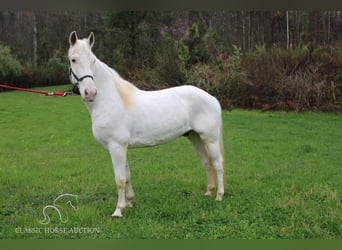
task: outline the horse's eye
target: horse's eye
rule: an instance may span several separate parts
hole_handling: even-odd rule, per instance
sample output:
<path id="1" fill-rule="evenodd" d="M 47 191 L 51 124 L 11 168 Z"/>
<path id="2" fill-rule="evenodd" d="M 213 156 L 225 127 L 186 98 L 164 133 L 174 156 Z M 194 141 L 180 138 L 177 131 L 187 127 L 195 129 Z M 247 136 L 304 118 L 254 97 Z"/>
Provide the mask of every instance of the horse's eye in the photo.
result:
<path id="1" fill-rule="evenodd" d="M 77 61 L 74 59 L 70 60 L 74 63 Z"/>

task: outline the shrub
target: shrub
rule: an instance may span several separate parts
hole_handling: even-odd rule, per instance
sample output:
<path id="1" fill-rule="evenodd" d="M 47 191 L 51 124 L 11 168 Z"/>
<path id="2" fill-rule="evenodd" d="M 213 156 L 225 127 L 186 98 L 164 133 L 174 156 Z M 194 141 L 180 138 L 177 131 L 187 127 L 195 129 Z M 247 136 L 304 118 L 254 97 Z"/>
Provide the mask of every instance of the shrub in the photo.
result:
<path id="1" fill-rule="evenodd" d="M 248 53 L 244 59 L 244 67 L 249 78 L 253 83 L 253 92 L 258 98 L 265 109 L 318 110 L 327 110 L 327 107 L 331 107 L 335 105 L 339 96 L 336 93 L 336 87 L 334 82 L 337 82 L 337 76 L 341 69 L 340 63 L 341 59 L 335 53 L 331 53 L 327 48 L 315 48 L 304 46 L 298 47 L 291 50 L 287 50 L 276 47 L 267 49 L 263 46 L 258 46 L 255 50 Z"/>
<path id="2" fill-rule="evenodd" d="M 53 57 L 51 57 L 47 63 L 45 71 L 42 75 L 46 75 L 46 80 L 51 84 L 64 84 L 69 81 L 68 80 L 68 66 L 67 61 L 65 55 L 58 50 L 56 50 Z"/>
<path id="3" fill-rule="evenodd" d="M 220 68 L 220 66 L 216 66 L 212 64 L 197 63 L 191 66 L 185 73 L 186 81 L 185 83 L 191 85 L 196 86 L 208 92 L 216 97 L 220 102 L 223 107 L 227 108 L 231 108 L 232 103 L 227 93 L 227 89 L 224 85 L 225 77 L 226 74 Z"/>
<path id="4" fill-rule="evenodd" d="M 310 110 L 317 109 L 325 105 L 328 105 L 331 100 L 331 86 L 326 82 L 320 76 L 317 72 L 319 67 L 314 65 L 311 65 L 305 70 L 297 72 L 291 75 L 285 77 L 279 85 L 277 98 L 279 102 L 291 102 L 296 104 L 289 109 L 302 110 Z"/>
<path id="5" fill-rule="evenodd" d="M 153 68 L 147 67 L 145 67 L 141 69 L 137 69 L 133 71 L 128 72 L 128 80 L 132 82 L 138 87 L 145 90 L 156 90 L 161 88 L 165 88 L 168 86 L 163 86 L 162 84 L 157 70 Z"/>
<path id="6" fill-rule="evenodd" d="M 183 59 L 179 54 L 179 50 L 176 43 L 168 34 L 164 34 L 163 36 L 161 48 L 158 52 L 156 58 L 157 65 L 156 69 L 158 73 L 159 78 L 162 84 L 166 83 L 167 85 L 172 86 L 176 86 L 185 81 L 185 63 L 181 60 Z"/>
<path id="7" fill-rule="evenodd" d="M 217 65 L 200 63 L 194 65 L 189 68 L 186 73 L 186 84 L 188 84 L 196 86 L 207 91 L 216 97 L 217 97 L 223 107 L 229 109 L 234 106 L 238 106 L 253 107 L 254 104 L 250 104 L 250 103 L 254 97 L 250 94 L 250 90 L 251 86 L 252 86 L 245 73 L 241 71 L 237 71 L 236 64 L 234 67 L 230 57 L 230 59 L 226 59 L 230 62 L 221 62 Z"/>
<path id="8" fill-rule="evenodd" d="M 194 65 L 187 70 L 185 74 L 186 78 L 186 83 L 190 85 L 193 85 L 208 91 L 213 87 L 218 85 L 219 81 L 220 75 L 217 69 L 213 66 L 208 64 L 199 63 Z"/>
<path id="9" fill-rule="evenodd" d="M 0 77 L 4 80 L 9 81 L 20 74 L 22 69 L 22 67 L 20 63 L 11 53 L 10 47 L 4 46 L 0 44 Z"/>

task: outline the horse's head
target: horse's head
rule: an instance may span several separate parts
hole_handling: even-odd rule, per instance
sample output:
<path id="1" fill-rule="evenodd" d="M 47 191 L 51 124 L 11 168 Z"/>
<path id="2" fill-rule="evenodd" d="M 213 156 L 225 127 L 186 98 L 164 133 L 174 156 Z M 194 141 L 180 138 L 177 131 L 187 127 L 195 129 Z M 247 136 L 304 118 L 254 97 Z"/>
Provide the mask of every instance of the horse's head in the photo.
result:
<path id="1" fill-rule="evenodd" d="M 92 31 L 87 39 L 78 39 L 76 31 L 72 31 L 69 37 L 70 49 L 69 47 L 68 56 L 70 64 L 70 80 L 74 85 L 78 85 L 83 101 L 91 102 L 95 100 L 97 94 L 97 90 L 94 81 L 93 71 L 92 69 L 96 61 L 96 56 L 92 53 L 91 49 L 95 41 L 95 37 Z"/>

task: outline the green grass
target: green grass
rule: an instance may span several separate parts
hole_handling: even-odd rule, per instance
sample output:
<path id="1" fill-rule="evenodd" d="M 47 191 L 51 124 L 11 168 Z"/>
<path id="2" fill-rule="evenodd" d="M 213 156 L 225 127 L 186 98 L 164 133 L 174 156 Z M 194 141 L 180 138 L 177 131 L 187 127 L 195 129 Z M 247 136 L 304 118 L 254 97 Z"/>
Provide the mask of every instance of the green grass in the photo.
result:
<path id="1" fill-rule="evenodd" d="M 157 147 L 130 150 L 128 155 L 136 198 L 135 207 L 124 210 L 124 217 L 113 221 L 110 216 L 115 208 L 117 196 L 110 156 L 92 137 L 90 118 L 87 110 L 79 96 L 53 97 L 20 92 L 0 93 L 0 238 L 54 238 L 195 239 L 199 238 L 212 239 L 222 238 L 237 239 L 275 238 L 298 239 L 312 238 L 319 239 L 341 238 L 342 228 L 341 194 L 342 136 L 342 117 L 334 114 L 320 113 L 300 113 L 268 112 L 236 110 L 223 113 L 226 168 L 226 193 L 222 202 L 216 202 L 214 197 L 204 197 L 206 186 L 205 173 L 191 145 L 185 138 Z M 43 219 L 42 209 L 62 193 L 79 194 L 77 211 L 65 207 L 69 221 L 61 223 L 56 213 L 51 212 L 51 223 L 45 226 L 37 222 Z M 70 86 L 59 86 L 45 89 L 62 90 Z M 84 231 L 77 233 L 69 232 L 75 228 Z M 55 228 L 67 231 L 50 233 Z"/>

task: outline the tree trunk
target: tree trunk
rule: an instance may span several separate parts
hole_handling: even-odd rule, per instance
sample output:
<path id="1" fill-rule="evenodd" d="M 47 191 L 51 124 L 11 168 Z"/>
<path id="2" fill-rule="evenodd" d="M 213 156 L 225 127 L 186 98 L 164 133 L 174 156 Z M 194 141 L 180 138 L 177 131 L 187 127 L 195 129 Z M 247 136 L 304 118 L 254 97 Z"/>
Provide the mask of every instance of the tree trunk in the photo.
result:
<path id="1" fill-rule="evenodd" d="M 287 50 L 289 49 L 290 45 L 290 41 L 289 26 L 289 11 L 286 11 L 286 27 L 287 39 L 286 46 Z"/>
<path id="2" fill-rule="evenodd" d="M 133 17 L 131 21 L 129 26 L 130 30 L 130 39 L 131 55 L 132 65 L 134 69 L 136 66 L 136 49 L 137 31 L 136 14 L 137 13 L 133 12 Z"/>
<path id="3" fill-rule="evenodd" d="M 308 21 L 308 17 L 309 13 L 307 11 L 303 11 L 302 16 L 302 30 L 300 34 L 300 43 L 299 41 L 300 46 L 303 46 L 305 42 L 308 32 L 308 25 L 309 25 Z"/>
<path id="4" fill-rule="evenodd" d="M 248 30 L 248 50 L 252 49 L 253 45 L 253 40 L 252 25 L 252 11 L 249 11 L 249 23 L 248 27 L 249 25 Z"/>
<path id="5" fill-rule="evenodd" d="M 33 37 L 33 58 L 32 63 L 34 67 L 36 67 L 38 63 L 36 62 L 38 61 L 37 50 L 38 45 L 37 44 L 37 24 L 36 15 L 34 11 L 32 14 L 32 21 Z"/>
<path id="6" fill-rule="evenodd" d="M 330 43 L 330 39 L 331 25 L 331 11 L 328 11 L 328 25 L 327 29 L 328 27 L 327 32 L 327 40 L 328 44 Z"/>
<path id="7" fill-rule="evenodd" d="M 244 11 L 241 12 L 242 18 L 242 45 L 243 51 L 246 51 L 246 34 L 245 19 L 245 15 Z"/>

